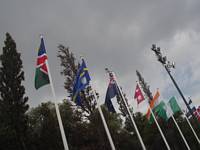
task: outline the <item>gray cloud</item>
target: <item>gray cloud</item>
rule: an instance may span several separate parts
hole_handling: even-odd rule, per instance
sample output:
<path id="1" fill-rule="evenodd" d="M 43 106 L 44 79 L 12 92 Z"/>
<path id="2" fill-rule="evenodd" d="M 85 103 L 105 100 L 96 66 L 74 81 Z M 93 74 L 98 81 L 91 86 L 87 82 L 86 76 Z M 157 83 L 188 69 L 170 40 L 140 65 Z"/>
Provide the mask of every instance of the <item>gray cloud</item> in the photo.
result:
<path id="1" fill-rule="evenodd" d="M 156 1 L 157 0 L 147 1 L 135 1 L 129 0 L 123 1 L 117 0 L 104 0 L 100 1 L 94 0 L 93 1 L 87 0 L 59 0 L 55 1 L 51 0 L 14 0 L 16 1 L 1 0 L 0 11 L 0 18 L 1 22 L 0 31 L 1 48 L 3 45 L 4 36 L 5 32 L 10 32 L 13 37 L 16 41 L 18 49 L 22 54 L 26 81 L 24 83 L 26 87 L 26 91 L 31 105 L 36 105 L 43 101 L 51 99 L 50 87 L 44 87 L 37 91 L 35 90 L 33 85 L 36 59 L 37 55 L 36 51 L 40 42 L 39 35 L 44 34 L 47 51 L 49 58 L 50 69 L 58 98 L 59 100 L 68 94 L 63 88 L 63 78 L 59 73 L 61 69 L 59 65 L 59 60 L 57 57 L 57 45 L 60 43 L 70 47 L 76 56 L 84 55 L 96 88 L 101 92 L 102 103 L 107 86 L 107 77 L 103 68 L 108 67 L 115 71 L 120 83 L 130 99 L 131 104 L 137 78 L 136 79 L 135 69 L 139 69 L 151 87 L 153 93 L 158 87 L 161 91 L 163 99 L 167 99 L 173 94 L 177 93 L 165 71 L 157 61 L 154 55 L 150 50 L 152 43 L 156 43 L 163 48 L 163 52 L 171 60 L 173 59 L 177 64 L 177 69 L 173 72 L 178 82 L 186 95 L 194 95 L 194 99 L 199 99 L 200 95 L 197 90 L 200 86 L 198 81 L 200 72 L 197 67 L 200 63 L 198 56 L 199 42 L 200 36 L 199 19 L 200 9 L 199 11 L 200 2 L 196 0 Z M 194 62 L 187 62 L 189 57 Z M 191 52 L 197 54 L 191 56 Z M 197 100 L 194 103 L 199 104 Z"/>

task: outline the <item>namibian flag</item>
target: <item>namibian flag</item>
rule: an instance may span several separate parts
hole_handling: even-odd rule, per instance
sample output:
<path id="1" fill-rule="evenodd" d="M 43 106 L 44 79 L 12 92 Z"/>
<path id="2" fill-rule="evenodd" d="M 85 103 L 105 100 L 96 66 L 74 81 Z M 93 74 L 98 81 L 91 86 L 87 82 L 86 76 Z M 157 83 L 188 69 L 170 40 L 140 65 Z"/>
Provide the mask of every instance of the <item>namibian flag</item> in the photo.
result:
<path id="1" fill-rule="evenodd" d="M 43 38 L 41 36 L 41 41 L 40 46 L 38 52 L 37 63 L 35 75 L 35 88 L 38 89 L 43 86 L 50 83 L 48 74 L 47 63 L 46 65 L 47 58 L 46 51 Z"/>

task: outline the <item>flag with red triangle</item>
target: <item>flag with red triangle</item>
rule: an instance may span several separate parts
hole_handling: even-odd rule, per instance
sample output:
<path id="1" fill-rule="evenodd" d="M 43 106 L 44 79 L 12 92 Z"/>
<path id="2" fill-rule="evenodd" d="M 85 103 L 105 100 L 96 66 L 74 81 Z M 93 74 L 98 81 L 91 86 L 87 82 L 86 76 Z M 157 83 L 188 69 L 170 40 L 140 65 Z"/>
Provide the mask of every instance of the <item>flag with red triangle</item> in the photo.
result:
<path id="1" fill-rule="evenodd" d="M 48 73 L 47 63 L 46 65 L 47 58 L 46 51 L 43 38 L 41 36 L 41 41 L 40 46 L 38 52 L 37 63 L 35 75 L 35 88 L 37 89 L 45 85 L 50 83 Z"/>
<path id="2" fill-rule="evenodd" d="M 144 99 L 144 97 L 140 88 L 138 84 L 136 86 L 135 92 L 134 99 L 136 99 L 138 104 L 141 103 Z"/>

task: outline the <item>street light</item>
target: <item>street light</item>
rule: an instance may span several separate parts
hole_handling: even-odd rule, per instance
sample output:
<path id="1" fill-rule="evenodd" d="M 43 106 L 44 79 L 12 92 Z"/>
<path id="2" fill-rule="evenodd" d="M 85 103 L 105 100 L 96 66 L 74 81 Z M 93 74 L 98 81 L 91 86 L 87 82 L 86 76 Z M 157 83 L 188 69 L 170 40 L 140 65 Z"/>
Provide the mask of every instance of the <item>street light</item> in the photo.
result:
<path id="1" fill-rule="evenodd" d="M 193 113 L 192 108 L 191 110 L 190 106 L 186 100 L 183 94 L 178 86 L 176 82 L 171 74 L 171 73 L 170 69 L 173 68 L 175 68 L 175 64 L 173 61 L 172 63 L 169 61 L 167 61 L 167 57 L 165 56 L 163 57 L 161 52 L 160 47 L 156 47 L 155 43 L 154 45 L 153 43 L 151 50 L 155 52 L 155 56 L 156 55 L 158 60 L 164 67 L 171 79 L 175 86 L 182 98 L 187 108 L 192 116 L 193 116 L 194 120 L 196 120 L 196 118 Z"/>

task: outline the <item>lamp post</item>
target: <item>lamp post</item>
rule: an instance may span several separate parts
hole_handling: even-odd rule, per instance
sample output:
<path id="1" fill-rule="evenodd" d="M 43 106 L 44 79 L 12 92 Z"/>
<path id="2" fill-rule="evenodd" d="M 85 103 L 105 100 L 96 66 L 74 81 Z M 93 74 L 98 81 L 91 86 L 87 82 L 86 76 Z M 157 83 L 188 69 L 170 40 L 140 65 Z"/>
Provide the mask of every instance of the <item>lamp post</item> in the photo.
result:
<path id="1" fill-rule="evenodd" d="M 151 50 L 155 52 L 155 56 L 156 55 L 158 60 L 164 67 L 171 79 L 175 86 L 182 98 L 187 108 L 192 116 L 193 116 L 194 120 L 196 120 L 196 119 L 189 104 L 186 100 L 183 94 L 178 86 L 176 82 L 171 74 L 170 70 L 171 68 L 175 68 L 175 64 L 173 61 L 172 63 L 169 61 L 167 61 L 167 57 L 165 56 L 163 57 L 161 52 L 160 47 L 156 47 L 155 43 L 154 45 L 153 43 Z"/>

